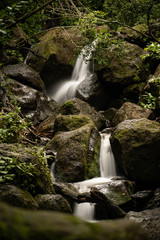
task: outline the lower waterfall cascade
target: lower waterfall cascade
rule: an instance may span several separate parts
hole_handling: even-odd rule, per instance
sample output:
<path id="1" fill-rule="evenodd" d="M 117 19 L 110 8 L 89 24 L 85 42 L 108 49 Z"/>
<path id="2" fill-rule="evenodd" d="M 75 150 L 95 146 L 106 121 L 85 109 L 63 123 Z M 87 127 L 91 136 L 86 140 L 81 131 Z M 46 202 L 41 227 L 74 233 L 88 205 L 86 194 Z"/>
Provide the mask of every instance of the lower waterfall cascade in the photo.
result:
<path id="1" fill-rule="evenodd" d="M 104 133 L 102 134 L 101 135 L 101 139 L 100 156 L 99 160 L 100 160 L 100 177 L 95 178 L 76 183 L 74 185 L 78 190 L 80 193 L 89 192 L 92 187 L 94 187 L 99 184 L 104 184 L 112 180 L 111 179 L 111 178 L 117 176 L 116 170 L 116 166 L 114 157 L 112 151 L 109 138 L 110 138 L 110 134 L 106 134 Z M 95 210 L 95 205 L 97 204 L 93 203 L 85 202 L 86 203 L 81 203 L 79 204 L 75 203 L 74 214 L 76 216 L 88 221 L 93 221 L 95 220 L 94 216 Z"/>

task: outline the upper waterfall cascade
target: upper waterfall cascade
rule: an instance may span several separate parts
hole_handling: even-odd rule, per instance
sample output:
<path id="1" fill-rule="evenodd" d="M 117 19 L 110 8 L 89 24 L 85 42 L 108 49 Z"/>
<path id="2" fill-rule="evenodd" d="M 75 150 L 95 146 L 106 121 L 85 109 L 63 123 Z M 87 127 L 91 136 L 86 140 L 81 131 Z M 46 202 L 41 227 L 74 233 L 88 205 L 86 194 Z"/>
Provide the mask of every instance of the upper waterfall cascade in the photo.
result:
<path id="1" fill-rule="evenodd" d="M 64 102 L 66 100 L 70 99 L 74 97 L 76 93 L 76 90 L 79 84 L 86 79 L 90 78 L 93 74 L 93 62 L 91 61 L 91 57 L 96 45 L 97 40 L 96 42 L 96 40 L 92 42 L 92 44 L 85 46 L 82 50 L 76 61 L 71 78 L 71 79 L 64 81 L 61 83 L 56 87 L 57 91 L 52 95 L 52 98 L 60 104 Z"/>

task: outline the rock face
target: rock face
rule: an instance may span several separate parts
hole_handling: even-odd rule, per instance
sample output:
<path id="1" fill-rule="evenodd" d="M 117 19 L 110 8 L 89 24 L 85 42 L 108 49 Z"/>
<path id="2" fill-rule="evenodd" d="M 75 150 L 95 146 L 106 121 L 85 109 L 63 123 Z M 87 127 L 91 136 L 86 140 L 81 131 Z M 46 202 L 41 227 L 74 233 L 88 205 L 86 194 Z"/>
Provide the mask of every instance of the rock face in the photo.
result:
<path id="1" fill-rule="evenodd" d="M 112 120 L 113 125 L 115 126 L 121 122 L 126 120 L 133 119 L 148 118 L 152 118 L 153 116 L 153 112 L 149 109 L 145 109 L 145 110 L 140 106 L 136 104 L 128 102 L 125 102 L 122 106 L 116 113 L 113 119 Z"/>
<path id="2" fill-rule="evenodd" d="M 37 195 L 36 198 L 35 198 L 39 205 L 39 208 L 42 209 L 56 211 L 62 212 L 71 213 L 72 211 L 70 206 L 66 199 L 61 196 L 62 195 L 56 194 L 57 195 L 49 194 L 46 194 L 42 195 Z"/>
<path id="3" fill-rule="evenodd" d="M 4 204 L 0 204 L 0 232 L 2 240 L 10 240 L 19 239 L 23 240 L 28 239 L 32 240 L 36 238 L 48 240 L 53 239 L 65 240 L 66 239 L 81 239 L 86 240 L 90 239 L 95 240 L 102 240 L 106 239 L 111 240 L 129 240 L 148 240 L 147 236 L 137 223 L 131 221 L 125 220 L 106 221 L 98 223 L 88 223 L 81 220 L 71 215 L 53 212 L 45 211 L 32 212 L 14 208 L 11 208 Z M 8 227 L 11 229 L 8 231 Z"/>
<path id="4" fill-rule="evenodd" d="M 0 186 L 0 201 L 6 202 L 7 203 L 13 206 L 15 206 L 23 208 L 37 209 L 38 208 L 38 204 L 37 203 L 30 193 L 24 190 L 20 189 L 20 188 L 13 185 L 8 184 L 4 184 Z"/>
<path id="5" fill-rule="evenodd" d="M 76 92 L 76 96 L 84 101 L 85 101 L 93 106 L 97 109 L 102 109 L 105 105 L 108 99 L 107 95 L 103 88 L 103 87 L 100 82 L 97 78 L 96 74 L 93 75 L 93 76 L 81 82 L 78 86 Z"/>
<path id="6" fill-rule="evenodd" d="M 145 64 L 144 60 L 141 59 L 140 55 L 146 54 L 148 53 L 141 48 L 134 44 L 123 42 L 121 46 L 121 50 L 123 54 L 122 56 L 117 57 L 116 52 L 118 50 L 113 50 L 111 53 L 105 52 L 106 57 L 108 60 L 108 64 L 104 66 L 103 65 L 97 66 L 98 75 L 100 75 L 103 80 L 107 83 L 109 83 L 113 84 L 114 83 L 123 86 L 127 86 L 133 83 L 137 82 L 141 82 L 145 80 L 149 75 L 149 71 L 145 68 Z"/>
<path id="7" fill-rule="evenodd" d="M 42 160 L 43 153 L 41 148 L 34 148 L 21 146 L 14 144 L 0 144 L 0 150 L 1 162 L 2 160 L 6 162 L 5 168 L 7 169 L 11 169 L 6 175 L 7 178 L 7 174 L 13 174 L 15 175 L 15 179 L 16 185 L 26 189 L 31 193 L 33 194 L 44 193 L 54 193 L 54 190 L 52 185 L 52 181 L 49 169 L 48 168 L 43 158 Z M 13 175 L 13 181 L 11 182 L 14 182 L 14 177 Z"/>
<path id="8" fill-rule="evenodd" d="M 57 181 L 72 182 L 81 181 L 85 179 L 91 178 L 99 175 L 99 160 L 100 136 L 96 128 L 92 122 L 87 116 L 71 115 L 65 116 L 58 116 L 55 123 L 56 134 L 52 140 L 46 145 L 48 150 L 56 151 L 57 155 L 55 165 L 55 176 Z"/>
<path id="9" fill-rule="evenodd" d="M 59 109 L 59 113 L 63 115 L 85 115 L 89 117 L 93 122 L 98 129 L 101 129 L 105 124 L 105 117 L 101 114 L 98 112 L 92 107 L 87 103 L 77 98 L 74 98 L 70 100 L 61 105 Z"/>
<path id="10" fill-rule="evenodd" d="M 42 56 L 44 58 L 38 58 L 32 54 L 30 53 L 27 58 L 27 64 L 29 64 L 32 68 L 41 73 L 42 78 L 46 84 L 47 85 L 53 84 L 53 82 L 55 82 L 61 79 L 66 79 L 66 77 L 71 76 L 72 71 L 76 58 L 75 60 L 75 55 L 77 55 L 78 54 L 77 47 L 82 41 L 81 37 L 75 28 L 66 30 L 65 31 L 61 29 L 57 29 L 48 31 L 47 32 L 46 34 L 42 36 L 38 44 L 35 45 L 32 50 L 38 53 L 38 55 Z"/>
<path id="11" fill-rule="evenodd" d="M 160 177 L 160 167 L 159 162 L 160 154 L 159 150 L 160 146 L 160 124 L 156 122 L 144 118 L 142 119 L 128 120 L 124 121 L 118 125 L 115 131 L 113 132 L 111 140 L 112 148 L 113 152 L 118 163 L 125 173 L 129 177 L 136 182 L 141 184 L 154 186 L 160 183 L 159 175 Z"/>
<path id="12" fill-rule="evenodd" d="M 135 221 L 140 223 L 141 225 L 145 230 L 148 236 L 149 240 L 156 240 L 160 239 L 160 231 L 159 233 L 160 225 L 160 208 L 156 208 L 156 209 L 149 210 L 145 210 L 141 212 L 134 212 L 132 211 L 128 213 L 128 218 Z"/>
<path id="13" fill-rule="evenodd" d="M 36 72 L 31 68 L 25 64 L 23 63 L 17 63 L 19 64 L 8 65 L 3 68 L 3 73 L 7 75 L 7 76 L 20 82 L 21 83 L 31 87 L 37 90 L 45 92 L 45 86 L 42 80 L 38 74 L 37 72 Z"/>

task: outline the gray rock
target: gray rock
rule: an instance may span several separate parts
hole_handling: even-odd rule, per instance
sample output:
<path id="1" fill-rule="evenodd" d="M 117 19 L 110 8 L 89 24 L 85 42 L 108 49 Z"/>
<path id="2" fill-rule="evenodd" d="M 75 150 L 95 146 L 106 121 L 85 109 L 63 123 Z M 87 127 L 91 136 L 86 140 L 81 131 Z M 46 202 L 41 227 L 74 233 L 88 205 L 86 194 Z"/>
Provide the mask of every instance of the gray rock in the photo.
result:
<path id="1" fill-rule="evenodd" d="M 149 118 L 151 119 L 153 115 L 153 114 L 152 110 L 148 109 L 145 109 L 145 110 L 140 106 L 136 104 L 128 102 L 125 102 L 119 110 L 117 111 L 112 120 L 112 122 L 115 126 L 121 122 L 127 120 L 132 119 Z"/>
<path id="2" fill-rule="evenodd" d="M 49 194 L 45 194 L 43 195 L 37 195 L 35 198 L 39 205 L 39 208 L 42 209 L 48 210 L 57 211 L 63 212 L 70 213 L 72 212 L 71 208 L 67 200 L 60 195 L 56 194 L 57 195 Z"/>
<path id="3" fill-rule="evenodd" d="M 148 236 L 148 239 L 151 240 L 156 240 L 160 239 L 160 230 L 159 232 L 160 226 L 160 208 L 155 208 L 157 209 L 149 210 L 145 210 L 141 212 L 134 212 L 132 211 L 128 213 L 128 217 L 130 220 L 134 220 L 136 222 L 140 223 L 140 224 L 145 230 Z"/>
<path id="4" fill-rule="evenodd" d="M 153 196 L 148 202 L 144 209 L 149 209 L 160 208 L 160 188 L 156 189 Z"/>
<path id="5" fill-rule="evenodd" d="M 23 63 L 19 63 L 17 64 L 9 65 L 5 66 L 2 70 L 4 74 L 5 74 L 9 77 L 20 82 L 21 83 L 31 87 L 35 89 L 40 91 L 45 92 L 45 86 L 42 80 L 37 72 L 36 72 L 31 68 L 27 65 Z"/>

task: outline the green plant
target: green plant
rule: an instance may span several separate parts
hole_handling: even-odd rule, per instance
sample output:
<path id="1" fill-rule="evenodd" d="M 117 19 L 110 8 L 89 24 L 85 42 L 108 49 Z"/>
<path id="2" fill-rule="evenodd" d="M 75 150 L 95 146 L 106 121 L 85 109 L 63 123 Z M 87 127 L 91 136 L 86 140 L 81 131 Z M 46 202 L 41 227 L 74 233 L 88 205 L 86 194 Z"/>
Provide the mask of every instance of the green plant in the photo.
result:
<path id="1" fill-rule="evenodd" d="M 16 166 L 16 163 L 15 158 L 7 157 L 3 157 L 5 156 L 1 157 L 0 158 L 0 183 L 10 182 L 14 180 L 15 176 L 14 172 L 13 174 L 12 171 Z"/>
<path id="2" fill-rule="evenodd" d="M 7 112 L 1 111 L 0 114 L 0 143 L 9 143 L 18 142 L 16 141 L 20 140 L 21 132 L 25 130 L 27 127 L 27 123 L 21 119 L 17 112 Z"/>
<path id="3" fill-rule="evenodd" d="M 140 104 L 143 108 L 144 109 L 148 108 L 154 110 L 156 107 L 156 97 L 155 97 L 149 92 L 145 92 L 142 96 L 141 94 L 139 101 L 140 99 Z"/>

